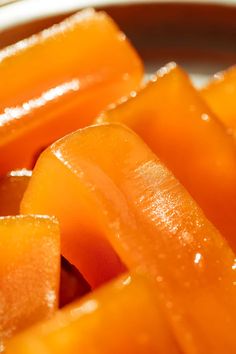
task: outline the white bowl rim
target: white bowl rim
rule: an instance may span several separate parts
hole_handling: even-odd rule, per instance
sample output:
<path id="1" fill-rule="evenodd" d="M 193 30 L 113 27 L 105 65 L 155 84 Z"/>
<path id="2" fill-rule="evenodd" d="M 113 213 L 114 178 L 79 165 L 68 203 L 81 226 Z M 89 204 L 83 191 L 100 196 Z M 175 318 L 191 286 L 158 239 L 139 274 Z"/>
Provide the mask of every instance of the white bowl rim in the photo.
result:
<path id="1" fill-rule="evenodd" d="M 43 0 L 19 0 L 1 7 L 0 8 L 0 36 L 2 31 L 10 28 L 30 21 L 57 15 L 66 14 L 86 7 L 113 6 L 136 4 L 146 4 L 169 3 L 184 4 L 184 3 L 200 5 L 219 5 L 229 7 L 236 7 L 236 0 L 160 0 L 86 0 L 59 0 L 55 1 Z"/>

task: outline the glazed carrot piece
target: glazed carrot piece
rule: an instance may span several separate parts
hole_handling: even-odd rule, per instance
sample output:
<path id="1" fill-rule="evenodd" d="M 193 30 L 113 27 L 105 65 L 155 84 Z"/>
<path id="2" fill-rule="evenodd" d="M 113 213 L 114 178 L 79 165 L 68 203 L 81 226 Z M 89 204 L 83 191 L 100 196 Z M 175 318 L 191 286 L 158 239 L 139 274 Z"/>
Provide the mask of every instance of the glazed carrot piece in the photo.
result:
<path id="1" fill-rule="evenodd" d="M 203 98 L 212 110 L 226 127 L 230 133 L 231 130 L 233 134 L 236 135 L 236 80 L 236 66 L 235 66 L 225 71 L 216 74 L 210 82 L 201 90 L 201 94 Z"/>
<path id="2" fill-rule="evenodd" d="M 24 193 L 26 189 L 33 171 L 30 171 L 25 169 L 20 170 L 12 171 L 4 177 L 0 178 L 0 216 L 16 215 L 19 214 L 20 203 Z"/>
<path id="3" fill-rule="evenodd" d="M 123 34 L 109 16 L 102 12 L 96 12 L 92 10 L 85 10 L 42 32 L 5 49 L 0 52 L 0 175 L 17 168 L 31 168 L 35 158 L 39 152 L 57 139 L 65 134 L 88 124 L 109 104 L 128 94 L 139 85 L 143 72 L 142 63 L 135 51 Z"/>
<path id="4" fill-rule="evenodd" d="M 205 217 L 202 212 L 182 186 L 149 149 L 138 136 L 126 128 L 118 125 L 107 124 L 83 129 L 60 140 L 43 153 L 37 163 L 21 205 L 22 213 L 44 213 L 57 216 L 60 222 L 62 235 L 62 252 L 71 262 L 75 264 L 93 285 L 107 278 L 112 266 L 112 258 L 115 265 L 117 254 L 128 268 L 132 269 L 137 267 L 155 280 L 163 308 L 169 320 L 178 342 L 184 353 L 236 353 L 235 327 L 236 305 L 236 271 L 235 256 L 219 233 Z M 105 266 L 99 274 L 96 265 L 98 259 Z"/>
<path id="5" fill-rule="evenodd" d="M 97 122 L 120 122 L 126 124 L 142 137 L 143 139 L 181 182 L 204 211 L 206 215 L 217 227 L 226 238 L 235 251 L 236 249 L 236 224 L 235 220 L 236 208 L 236 153 L 235 142 L 232 136 L 227 135 L 224 128 L 201 99 L 185 73 L 174 64 L 170 64 L 166 67 L 162 68 L 155 78 L 133 98 L 100 116 Z"/>
<path id="6" fill-rule="evenodd" d="M 18 336 L 9 343 L 6 354 L 14 353 L 15 354 L 73 354 L 79 352 L 86 354 L 96 353 L 97 354 L 120 354 L 124 353 L 135 354 L 152 354 L 167 353 L 175 354 L 180 353 L 166 321 L 159 306 L 155 286 L 144 278 L 135 275 L 132 278 L 127 275 L 120 279 L 91 294 L 90 296 L 58 313 L 52 320 L 35 327 Z"/>
<path id="7" fill-rule="evenodd" d="M 15 217 L 0 217 L 0 309 L 0 353 L 4 350 L 5 341 L 10 338 L 14 334 L 43 319 L 49 318 L 57 308 L 58 294 L 60 249 L 59 246 L 59 231 L 58 224 L 55 219 L 47 217 L 31 216 L 19 216 Z"/>

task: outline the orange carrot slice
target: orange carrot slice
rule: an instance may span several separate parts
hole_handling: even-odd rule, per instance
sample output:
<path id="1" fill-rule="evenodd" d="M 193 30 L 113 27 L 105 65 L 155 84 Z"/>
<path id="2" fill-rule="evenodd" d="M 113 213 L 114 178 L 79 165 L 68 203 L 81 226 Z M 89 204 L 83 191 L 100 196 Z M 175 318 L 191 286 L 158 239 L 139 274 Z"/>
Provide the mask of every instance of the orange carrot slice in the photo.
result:
<path id="1" fill-rule="evenodd" d="M 111 272 L 111 267 L 116 265 L 116 253 L 120 256 L 125 265 L 131 269 L 138 267 L 156 281 L 162 303 L 177 339 L 184 353 L 235 353 L 236 349 L 235 331 L 236 301 L 236 271 L 235 256 L 216 229 L 209 223 L 202 212 L 182 186 L 162 164 L 137 135 L 122 126 L 109 124 L 84 129 L 74 133 L 57 142 L 44 152 L 38 161 L 21 206 L 22 213 L 44 213 L 57 216 L 60 221 L 62 236 L 62 252 L 71 262 L 75 264 L 93 285 L 105 280 Z M 98 272 L 97 260 L 103 265 L 102 272 Z"/>
<path id="2" fill-rule="evenodd" d="M 201 94 L 204 99 L 207 103 L 211 109 L 218 117 L 224 125 L 228 128 L 228 132 L 236 135 L 236 80 L 236 66 L 235 66 L 225 71 L 217 74 L 216 74 L 210 82 L 201 90 Z"/>
<path id="3" fill-rule="evenodd" d="M 25 169 L 20 170 L 12 171 L 4 177 L 0 178 L 0 215 L 3 216 L 14 215 L 19 214 L 19 209 L 21 200 L 29 182 L 30 178 L 33 172 Z"/>
<path id="4" fill-rule="evenodd" d="M 19 216 L 15 217 L 0 217 L 0 224 L 0 311 L 0 352 L 4 351 L 4 344 L 7 339 L 17 332 L 43 319 L 50 317 L 57 307 L 58 297 L 59 267 L 60 252 L 59 243 L 59 233 L 58 224 L 55 219 L 47 217 L 29 216 Z"/>
<path id="5" fill-rule="evenodd" d="M 186 188 L 203 210 L 208 218 L 213 222 L 230 243 L 234 250 L 236 250 L 236 225 L 235 221 L 236 207 L 236 151 L 234 139 L 226 134 L 224 128 L 208 108 L 192 85 L 188 77 L 180 68 L 173 64 L 169 64 L 166 68 L 162 68 L 155 78 L 133 98 L 115 108 L 103 114 L 97 121 L 102 122 L 120 122 L 126 124 L 139 134 L 157 155 L 163 161 Z"/>
<path id="6" fill-rule="evenodd" d="M 157 295 L 155 287 L 144 278 L 136 276 L 132 278 L 128 275 L 106 286 L 80 302 L 73 305 L 60 312 L 50 321 L 44 323 L 29 330 L 12 340 L 7 349 L 6 353 L 23 354 L 73 354 L 79 352 L 86 354 L 94 353 L 101 354 L 119 354 L 123 353 L 136 354 L 151 354 L 167 353 L 175 354 L 180 353 L 158 304 Z"/>
<path id="7" fill-rule="evenodd" d="M 42 32 L 5 49 L 0 52 L 0 175 L 14 169 L 25 167 L 31 168 L 35 158 L 41 150 L 65 134 L 90 123 L 101 110 L 111 103 L 135 89 L 139 84 L 143 74 L 142 64 L 137 54 L 109 16 L 102 12 L 96 12 L 92 10 L 85 10 Z"/>

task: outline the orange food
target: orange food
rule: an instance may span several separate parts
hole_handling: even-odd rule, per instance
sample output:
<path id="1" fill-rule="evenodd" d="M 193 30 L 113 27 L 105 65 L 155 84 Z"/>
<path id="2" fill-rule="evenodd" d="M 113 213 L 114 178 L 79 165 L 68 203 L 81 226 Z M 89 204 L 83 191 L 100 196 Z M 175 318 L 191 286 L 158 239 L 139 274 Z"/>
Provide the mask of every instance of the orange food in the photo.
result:
<path id="1" fill-rule="evenodd" d="M 13 215 L 19 214 L 20 203 L 28 184 L 32 173 L 31 171 L 23 169 L 23 170 L 12 171 L 4 177 L 0 178 L 0 216 L 4 216 Z"/>
<path id="2" fill-rule="evenodd" d="M 123 353 L 136 354 L 151 354 L 168 353 L 175 354 L 180 353 L 159 307 L 158 300 L 158 296 L 155 287 L 144 278 L 136 276 L 132 278 L 128 275 L 118 280 L 117 280 L 94 293 L 82 301 L 72 305 L 66 309 L 60 312 L 50 321 L 33 328 L 12 340 L 7 349 L 6 354 L 73 354 L 78 353 L 89 354 L 93 353 L 100 354 L 119 354 Z"/>
<path id="3" fill-rule="evenodd" d="M 59 243 L 59 233 L 58 224 L 55 219 L 47 217 L 31 216 L 19 216 L 15 217 L 1 217 L 0 220 L 0 319 L 0 353 L 4 348 L 4 342 L 15 333 L 35 323 L 40 320 L 50 317 L 57 307 L 58 295 L 59 269 L 59 259 L 60 254 Z"/>
<path id="4" fill-rule="evenodd" d="M 0 176 L 16 168 L 26 167 L 30 169 L 39 152 L 57 139 L 65 134 L 90 123 L 101 110 L 124 95 L 129 93 L 139 85 L 143 71 L 141 61 L 133 48 L 111 19 L 105 13 L 92 10 L 85 10 L 41 33 L 0 51 Z"/>
<path id="5" fill-rule="evenodd" d="M 235 221 L 236 209 L 236 151 L 234 139 L 226 134 L 224 128 L 208 108 L 190 82 L 186 74 L 177 66 L 172 64 L 160 70 L 155 79 L 139 92 L 136 97 L 101 115 L 97 122 L 120 122 L 126 124 L 141 136 L 144 140 L 180 181 L 198 203 L 208 217 L 228 240 L 232 247 L 236 251 L 236 225 Z"/>
<path id="6" fill-rule="evenodd" d="M 226 71 L 216 74 L 209 84 L 201 90 L 201 94 L 204 99 L 207 103 L 211 109 L 218 117 L 224 125 L 228 128 L 228 132 L 232 132 L 236 137 L 236 73 L 236 65 Z"/>
<path id="7" fill-rule="evenodd" d="M 110 124 L 86 128 L 72 134 L 57 142 L 42 154 L 37 163 L 27 190 L 22 202 L 21 209 L 23 213 L 44 213 L 57 216 L 60 222 L 62 234 L 62 252 L 71 262 L 75 264 L 93 285 L 106 279 L 111 272 L 112 266 L 116 272 L 116 252 L 127 267 L 132 269 L 137 267 L 155 280 L 162 305 L 181 348 L 184 353 L 212 353 L 219 354 L 236 352 L 235 326 L 236 306 L 236 271 L 235 256 L 216 229 L 207 220 L 202 212 L 182 186 L 162 164 L 136 134 L 121 126 Z M 99 274 L 97 263 L 108 265 Z M 125 316 L 124 323 L 129 316 Z"/>

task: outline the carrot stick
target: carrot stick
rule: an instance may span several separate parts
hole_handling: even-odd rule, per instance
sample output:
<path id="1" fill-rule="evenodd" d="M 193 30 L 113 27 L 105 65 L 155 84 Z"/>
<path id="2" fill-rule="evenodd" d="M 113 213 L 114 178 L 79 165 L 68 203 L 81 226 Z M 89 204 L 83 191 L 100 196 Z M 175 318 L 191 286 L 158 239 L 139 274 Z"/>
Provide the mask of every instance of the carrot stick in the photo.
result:
<path id="1" fill-rule="evenodd" d="M 120 122 L 126 124 L 141 136 L 141 137 L 181 182 L 203 210 L 206 215 L 216 226 L 226 238 L 236 252 L 236 225 L 235 221 L 236 207 L 236 151 L 235 142 L 232 136 L 227 135 L 224 127 L 214 115 L 193 87 L 189 79 L 182 69 L 174 64 L 170 64 L 161 69 L 155 78 L 144 87 L 135 97 L 131 97 L 128 101 L 101 115 L 97 122 Z"/>
<path id="2" fill-rule="evenodd" d="M 36 166 L 21 205 L 21 212 L 26 213 L 44 213 L 57 216 L 60 222 L 62 235 L 62 254 L 76 265 L 93 286 L 99 284 L 110 276 L 112 271 L 117 272 L 117 255 L 129 269 L 138 268 L 155 280 L 162 302 L 163 307 L 177 339 L 184 353 L 235 353 L 236 349 L 235 331 L 236 301 L 236 273 L 235 256 L 220 234 L 206 218 L 200 209 L 181 185 L 135 133 L 119 125 L 110 124 L 86 128 L 72 134 L 54 144 L 42 154 Z"/>
<path id="3" fill-rule="evenodd" d="M 120 354 L 124 353 L 135 354 L 156 354 L 163 353 L 180 354 L 180 352 L 167 323 L 159 306 L 155 286 L 144 278 L 135 275 L 131 278 L 128 274 L 120 279 L 114 281 L 79 302 L 73 304 L 58 313 L 52 320 L 35 327 L 16 337 L 10 342 L 7 348 L 6 354 L 71 354 L 78 353 L 89 354 L 93 353 L 100 354 Z"/>
<path id="4" fill-rule="evenodd" d="M 219 120 L 224 124 L 228 132 L 236 136 L 236 73 L 236 67 L 234 66 L 223 72 L 218 73 L 214 75 L 212 79 L 201 91 L 201 95 L 206 102 L 214 113 L 218 116 Z"/>
<path id="5" fill-rule="evenodd" d="M 102 12 L 96 12 L 92 10 L 85 10 L 42 32 L 5 49 L 0 52 L 0 175 L 19 168 L 32 168 L 35 159 L 42 150 L 57 139 L 74 130 L 89 124 L 101 110 L 105 109 L 109 105 L 139 86 L 143 71 L 141 60 L 126 38 L 109 16 Z"/>
<path id="6" fill-rule="evenodd" d="M 32 325 L 41 320 L 49 318 L 57 308 L 58 304 L 59 270 L 60 253 L 59 240 L 59 231 L 58 224 L 55 218 L 32 216 L 19 216 L 15 217 L 0 217 L 0 224 L 0 310 L 0 353 L 4 350 L 5 342 L 16 333 Z"/>

